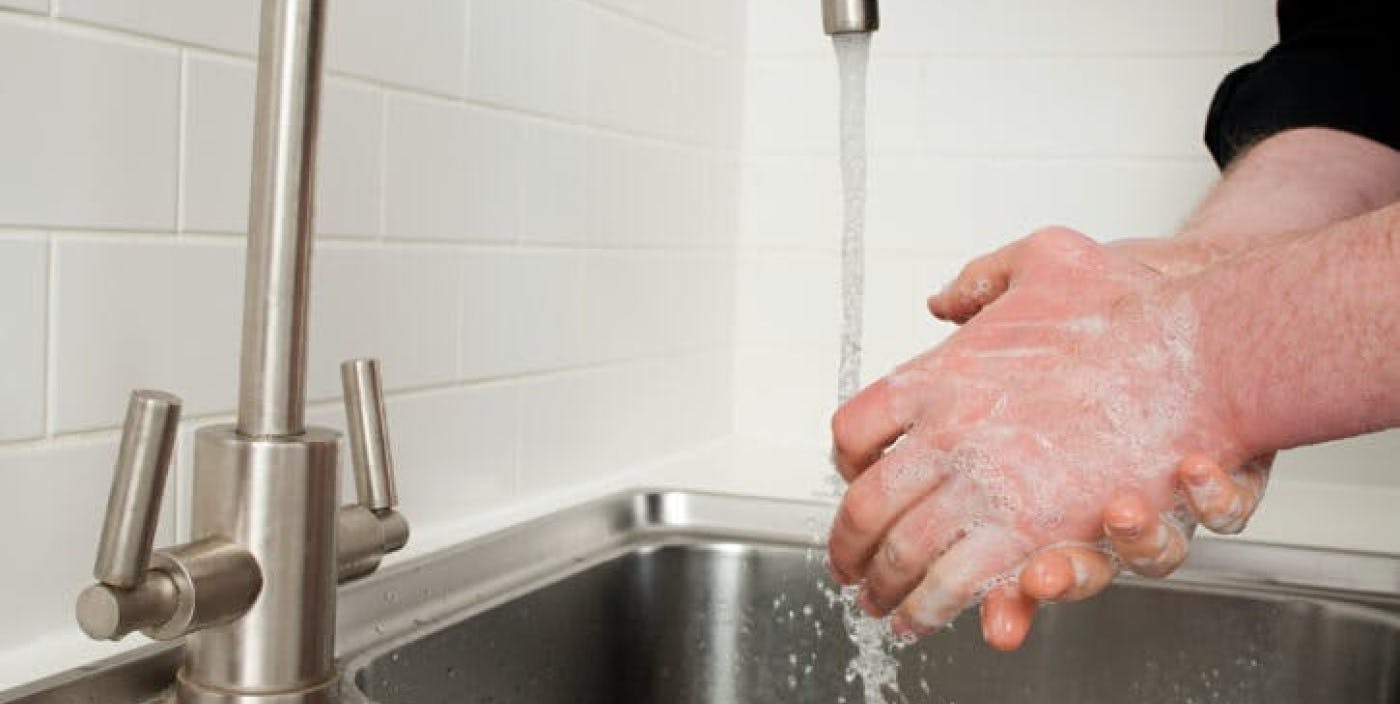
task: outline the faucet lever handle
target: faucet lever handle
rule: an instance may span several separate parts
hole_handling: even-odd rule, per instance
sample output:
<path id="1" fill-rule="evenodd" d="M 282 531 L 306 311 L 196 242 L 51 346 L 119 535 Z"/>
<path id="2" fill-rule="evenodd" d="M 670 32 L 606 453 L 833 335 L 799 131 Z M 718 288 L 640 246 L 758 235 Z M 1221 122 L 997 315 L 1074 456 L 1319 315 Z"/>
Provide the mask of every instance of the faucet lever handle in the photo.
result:
<path id="1" fill-rule="evenodd" d="M 379 361 L 370 357 L 345 361 L 341 367 L 348 430 L 358 499 L 361 505 L 377 513 L 397 506 L 392 456 L 390 451 L 386 417 L 384 408 Z"/>
<path id="2" fill-rule="evenodd" d="M 138 390 L 131 393 L 93 574 L 98 581 L 109 586 L 124 589 L 136 588 L 145 580 L 166 479 L 175 442 L 181 408 L 181 399 L 168 393 L 152 390 Z"/>

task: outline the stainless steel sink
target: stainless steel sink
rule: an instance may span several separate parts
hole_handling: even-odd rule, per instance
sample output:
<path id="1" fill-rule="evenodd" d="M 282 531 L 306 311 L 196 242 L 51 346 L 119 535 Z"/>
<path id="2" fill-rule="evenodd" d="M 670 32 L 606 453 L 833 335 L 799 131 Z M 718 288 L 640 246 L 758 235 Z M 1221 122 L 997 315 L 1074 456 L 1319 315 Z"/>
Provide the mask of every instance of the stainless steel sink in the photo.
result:
<path id="1" fill-rule="evenodd" d="M 862 702 L 861 682 L 847 679 L 847 665 L 854 650 L 826 593 L 818 552 L 810 550 L 811 537 L 830 517 L 829 505 L 677 492 L 644 492 L 601 499 L 413 561 L 341 592 L 340 648 L 346 704 L 745 702 Z M 1123 580 L 1098 600 L 1045 608 L 1030 642 L 1021 652 L 1001 655 L 982 645 L 974 619 L 899 652 L 898 689 L 889 702 L 1085 704 L 1108 703 L 1400 703 L 1400 558 L 1235 542 L 1200 540 L 1187 567 L 1168 583 Z M 137 701 L 155 694 L 179 658 L 169 650 L 154 649 L 85 673 L 74 673 L 0 697 L 0 704 L 79 701 Z"/>

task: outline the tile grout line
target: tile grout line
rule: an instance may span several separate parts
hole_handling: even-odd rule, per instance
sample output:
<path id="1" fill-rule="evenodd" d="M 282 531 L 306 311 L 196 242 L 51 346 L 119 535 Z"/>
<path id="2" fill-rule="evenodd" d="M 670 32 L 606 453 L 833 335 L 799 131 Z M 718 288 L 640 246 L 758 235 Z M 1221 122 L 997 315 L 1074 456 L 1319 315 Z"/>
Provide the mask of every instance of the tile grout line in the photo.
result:
<path id="1" fill-rule="evenodd" d="M 733 246 L 727 243 L 659 244 L 641 244 L 633 242 L 591 243 L 520 241 L 502 239 L 485 241 L 403 238 L 376 238 L 353 235 L 316 234 L 316 242 L 332 245 L 338 250 L 366 249 L 373 250 L 444 250 L 464 253 L 489 252 L 563 253 L 570 254 L 607 253 L 699 254 L 729 251 Z M 51 228 L 46 230 L 58 239 L 168 245 L 177 241 L 177 233 L 170 232 L 121 229 Z M 178 234 L 178 240 L 185 246 L 208 245 L 224 247 L 242 247 L 247 235 L 234 232 L 187 231 Z M 0 236 L 32 234 L 37 230 L 34 226 L 0 226 Z"/>
<path id="2" fill-rule="evenodd" d="M 56 383 L 57 379 L 56 360 L 56 297 L 57 278 L 56 255 L 57 244 L 55 235 L 46 232 L 46 265 L 47 275 L 45 289 L 45 326 L 44 330 L 45 352 L 45 367 L 44 371 L 45 385 L 42 431 L 42 439 L 54 438 L 56 424 Z"/>
<path id="3" fill-rule="evenodd" d="M 175 169 L 175 231 L 177 241 L 182 240 L 186 222 L 185 209 L 186 205 L 185 200 L 186 163 L 188 116 L 189 107 L 188 102 L 188 64 L 189 58 L 185 49 L 180 48 L 177 63 L 177 94 L 176 107 L 177 111 Z"/>
<path id="4" fill-rule="evenodd" d="M 517 388 L 524 384 L 569 377 L 573 375 L 624 368 L 632 365 L 691 356 L 725 348 L 723 344 L 711 342 L 668 347 L 654 351 L 619 358 L 575 363 L 540 369 L 518 371 L 467 379 L 458 379 L 401 387 L 384 391 L 386 400 L 419 398 L 445 392 L 497 388 Z M 82 442 L 113 439 L 120 434 L 121 425 L 87 428 L 58 433 L 51 432 L 42 437 L 0 442 L 0 451 L 53 447 Z M 222 410 L 182 415 L 182 423 L 205 424 L 230 421 L 235 418 L 235 410 Z M 339 395 L 314 397 L 307 401 L 307 412 L 333 410 L 341 403 Z"/>
<path id="5" fill-rule="evenodd" d="M 389 128 L 388 124 L 389 112 L 388 93 L 382 89 L 376 89 L 378 93 L 379 111 L 379 139 L 378 150 L 379 154 L 378 183 L 378 208 L 375 240 L 383 244 L 388 239 L 388 182 L 389 170 L 388 159 L 389 153 L 388 142 Z"/>

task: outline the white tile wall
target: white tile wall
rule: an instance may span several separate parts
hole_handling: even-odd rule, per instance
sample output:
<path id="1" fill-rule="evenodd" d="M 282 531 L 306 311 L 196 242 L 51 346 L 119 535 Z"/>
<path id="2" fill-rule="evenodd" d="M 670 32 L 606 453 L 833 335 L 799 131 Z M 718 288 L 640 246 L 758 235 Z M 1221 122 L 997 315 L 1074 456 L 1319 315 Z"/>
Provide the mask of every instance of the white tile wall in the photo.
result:
<path id="1" fill-rule="evenodd" d="M 6 371 L 0 377 L 0 399 L 6 399 L 0 407 L 0 441 L 39 436 L 43 430 L 45 374 L 45 346 L 48 267 L 47 245 L 39 236 L 0 237 L 0 300 L 6 303 L 0 310 L 0 330 L 4 331 L 4 342 L 0 347 L 0 367 Z"/>
<path id="2" fill-rule="evenodd" d="M 0 8 L 7 8 L 39 13 L 47 13 L 49 10 L 49 0 L 0 0 Z"/>
<path id="3" fill-rule="evenodd" d="M 0 649 L 18 648 L 36 635 L 71 623 L 73 599 L 89 578 L 102 519 L 99 511 L 90 508 L 105 505 L 108 477 L 117 443 L 110 439 L 94 442 L 70 442 L 43 448 L 0 448 L 0 459 L 13 496 L 25 497 L 8 507 L 17 525 L 26 526 L 22 539 L 7 541 L 4 554 L 8 574 L 25 576 L 23 588 L 8 588 L 5 595 L 12 600 L 5 608 L 6 628 L 0 630 Z M 171 538 L 170 521 L 164 521 L 158 536 L 163 540 Z"/>
<path id="4" fill-rule="evenodd" d="M 183 44 L 208 47 L 251 55 L 257 51 L 259 0 L 209 0 L 193 3 L 182 0 L 131 0 L 120 2 L 105 0 L 62 0 L 54 3 L 58 16 L 142 35 L 171 40 Z"/>
<path id="5" fill-rule="evenodd" d="M 185 414 L 207 414 L 232 407 L 238 343 L 237 321 L 241 319 L 243 250 L 238 241 L 181 245 L 168 238 L 98 237 L 64 237 L 55 239 L 53 315 L 52 431 L 59 433 L 113 427 L 119 423 L 131 388 L 165 388 L 183 397 Z"/>
<path id="6" fill-rule="evenodd" d="M 325 59 L 328 69 L 442 95 L 461 96 L 463 87 L 468 3 L 461 0 L 398 0 L 389 4 L 378 0 L 336 0 L 329 4 Z"/>
<path id="7" fill-rule="evenodd" d="M 350 356 L 377 355 L 383 362 L 404 509 L 424 535 L 545 491 L 561 491 L 730 433 L 734 246 L 736 240 L 743 13 L 739 1 L 618 6 L 579 0 L 425 0 L 408 3 L 338 0 L 331 2 L 318 167 L 308 386 L 310 422 L 341 426 L 337 364 Z M 127 393 L 133 387 L 163 387 L 184 397 L 186 418 L 159 541 L 188 526 L 192 432 L 204 424 L 229 421 L 234 409 L 255 74 L 257 0 L 222 0 L 190 6 L 164 0 L 68 0 L 56 3 L 0 1 L 0 248 L 0 471 L 26 498 L 19 517 L 39 535 L 0 549 L 0 560 L 32 578 L 8 595 L 0 644 L 0 688 L 41 674 L 23 662 L 64 662 L 57 652 L 93 653 L 72 624 L 71 603 L 89 571 Z"/>
<path id="8" fill-rule="evenodd" d="M 6 107 L 4 129 L 0 130 L 0 154 L 5 155 L 3 187 L 0 191 L 0 224 L 126 229 L 169 228 L 173 223 L 176 204 L 176 145 L 178 62 L 176 50 L 75 33 L 65 26 L 16 21 L 0 13 L 0 79 Z"/>

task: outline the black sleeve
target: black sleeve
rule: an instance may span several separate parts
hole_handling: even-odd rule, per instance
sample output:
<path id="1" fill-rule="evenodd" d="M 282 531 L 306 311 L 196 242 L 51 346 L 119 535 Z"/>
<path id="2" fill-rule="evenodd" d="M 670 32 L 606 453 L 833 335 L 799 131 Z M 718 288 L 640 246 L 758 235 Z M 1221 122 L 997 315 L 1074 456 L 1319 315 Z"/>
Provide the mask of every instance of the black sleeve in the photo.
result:
<path id="1" fill-rule="evenodd" d="M 1296 127 L 1328 127 L 1353 133 L 1400 149 L 1400 0 L 1280 0 L 1277 8 L 1281 41 L 1259 60 L 1236 69 L 1219 86 L 1209 109 L 1204 141 L 1218 165 L 1224 168 L 1241 150 L 1274 133 Z"/>

